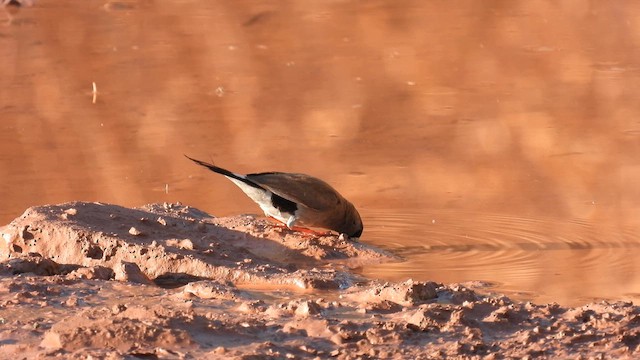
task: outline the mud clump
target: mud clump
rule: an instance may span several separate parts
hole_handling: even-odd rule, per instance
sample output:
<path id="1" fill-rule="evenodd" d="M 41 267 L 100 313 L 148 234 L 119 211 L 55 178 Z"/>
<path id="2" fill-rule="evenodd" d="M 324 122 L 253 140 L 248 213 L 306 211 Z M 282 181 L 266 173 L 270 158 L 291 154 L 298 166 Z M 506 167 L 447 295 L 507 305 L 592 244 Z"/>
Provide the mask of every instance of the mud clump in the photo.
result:
<path id="1" fill-rule="evenodd" d="M 0 351 L 4 358 L 29 358 L 56 357 L 76 359 L 97 358 L 334 358 L 338 359 L 373 358 L 407 359 L 422 358 L 640 358 L 640 308 L 629 302 L 603 302 L 570 309 L 554 304 L 519 303 L 502 296 L 482 295 L 462 286 L 408 280 L 394 284 L 359 278 L 348 269 L 373 261 L 392 261 L 398 259 L 383 251 L 328 235 L 312 236 L 283 229 L 256 217 L 214 218 L 196 209 L 174 204 L 150 205 L 135 210 L 106 204 L 74 202 L 66 204 L 31 208 L 0 231 Z"/>

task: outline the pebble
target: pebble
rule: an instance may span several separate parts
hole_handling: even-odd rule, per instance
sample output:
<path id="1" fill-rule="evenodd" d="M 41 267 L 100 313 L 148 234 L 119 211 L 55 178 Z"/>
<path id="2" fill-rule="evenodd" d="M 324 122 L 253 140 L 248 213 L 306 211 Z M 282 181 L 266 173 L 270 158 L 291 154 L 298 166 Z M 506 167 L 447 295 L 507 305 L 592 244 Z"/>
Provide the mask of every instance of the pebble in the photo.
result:
<path id="1" fill-rule="evenodd" d="M 132 235 L 134 236 L 138 236 L 143 235 L 143 232 L 134 227 L 131 227 L 128 232 Z"/>

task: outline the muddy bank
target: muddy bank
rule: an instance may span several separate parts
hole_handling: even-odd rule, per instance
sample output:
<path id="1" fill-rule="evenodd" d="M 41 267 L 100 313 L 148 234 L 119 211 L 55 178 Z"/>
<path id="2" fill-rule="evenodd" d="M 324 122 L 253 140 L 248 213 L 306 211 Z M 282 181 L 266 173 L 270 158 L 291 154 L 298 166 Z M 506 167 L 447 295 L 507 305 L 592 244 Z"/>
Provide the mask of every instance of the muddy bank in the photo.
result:
<path id="1" fill-rule="evenodd" d="M 374 261 L 388 261 L 394 259 L 393 255 L 356 242 L 341 239 L 332 235 L 308 235 L 289 230 L 266 220 L 248 216 L 215 218 L 197 209 L 173 204 L 154 204 L 135 209 L 99 203 L 74 202 L 60 205 L 33 207 L 0 230 L 3 240 L 0 244 L 3 259 L 33 253 L 60 264 L 62 273 L 71 269 L 102 267 L 111 269 L 117 279 L 146 283 L 152 282 L 167 287 L 183 285 L 197 279 L 209 279 L 232 282 L 237 285 L 292 287 L 308 289 L 349 287 L 355 279 L 352 275 L 336 268 L 355 266 Z"/>
<path id="2" fill-rule="evenodd" d="M 428 282 L 381 283 L 356 277 L 348 269 L 373 261 L 397 261 L 394 256 L 360 243 L 342 240 L 333 235 L 315 236 L 293 232 L 252 216 L 213 218 L 199 210 L 179 205 L 150 205 L 136 210 L 105 204 L 75 202 L 56 206 L 33 207 L 0 231 L 0 355 L 4 359 L 48 357 L 121 359 L 128 358 L 390 358 L 632 358 L 640 356 L 640 308 L 628 302 L 599 303 L 571 309 L 554 304 L 519 303 L 502 296 L 486 296 L 460 284 L 447 285 Z"/>

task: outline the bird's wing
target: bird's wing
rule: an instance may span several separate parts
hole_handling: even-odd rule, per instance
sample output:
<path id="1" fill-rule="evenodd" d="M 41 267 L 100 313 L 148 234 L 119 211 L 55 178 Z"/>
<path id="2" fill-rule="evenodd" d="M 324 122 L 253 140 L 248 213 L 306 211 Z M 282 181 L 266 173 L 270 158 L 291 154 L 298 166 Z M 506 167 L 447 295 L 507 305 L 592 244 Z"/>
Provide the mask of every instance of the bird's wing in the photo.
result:
<path id="1" fill-rule="evenodd" d="M 307 207 L 318 211 L 322 211 L 333 208 L 340 203 L 342 199 L 338 192 L 325 182 L 309 175 L 301 174 L 273 172 L 265 173 L 250 174 L 246 175 L 247 180 L 252 181 L 275 194 L 286 199 L 303 205 Z"/>

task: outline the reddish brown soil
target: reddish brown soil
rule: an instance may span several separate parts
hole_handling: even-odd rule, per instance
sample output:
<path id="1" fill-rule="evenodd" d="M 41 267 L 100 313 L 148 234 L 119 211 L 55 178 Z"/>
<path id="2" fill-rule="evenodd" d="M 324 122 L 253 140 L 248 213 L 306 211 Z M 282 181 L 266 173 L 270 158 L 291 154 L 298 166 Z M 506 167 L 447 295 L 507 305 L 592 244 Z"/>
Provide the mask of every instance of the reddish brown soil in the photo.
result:
<path id="1" fill-rule="evenodd" d="M 391 284 L 359 278 L 349 270 L 371 262 L 399 260 L 392 255 L 369 246 L 330 235 L 317 236 L 290 231 L 253 217 L 213 218 L 199 210 L 179 205 L 151 205 L 135 210 L 107 204 L 79 202 L 31 208 L 0 231 L 0 358 L 23 359 L 54 357 L 83 359 L 184 358 L 407 358 L 636 358 L 640 357 L 640 308 L 628 302 L 598 303 L 576 308 L 515 302 L 503 296 L 482 295 L 464 286 L 410 281 Z"/>

